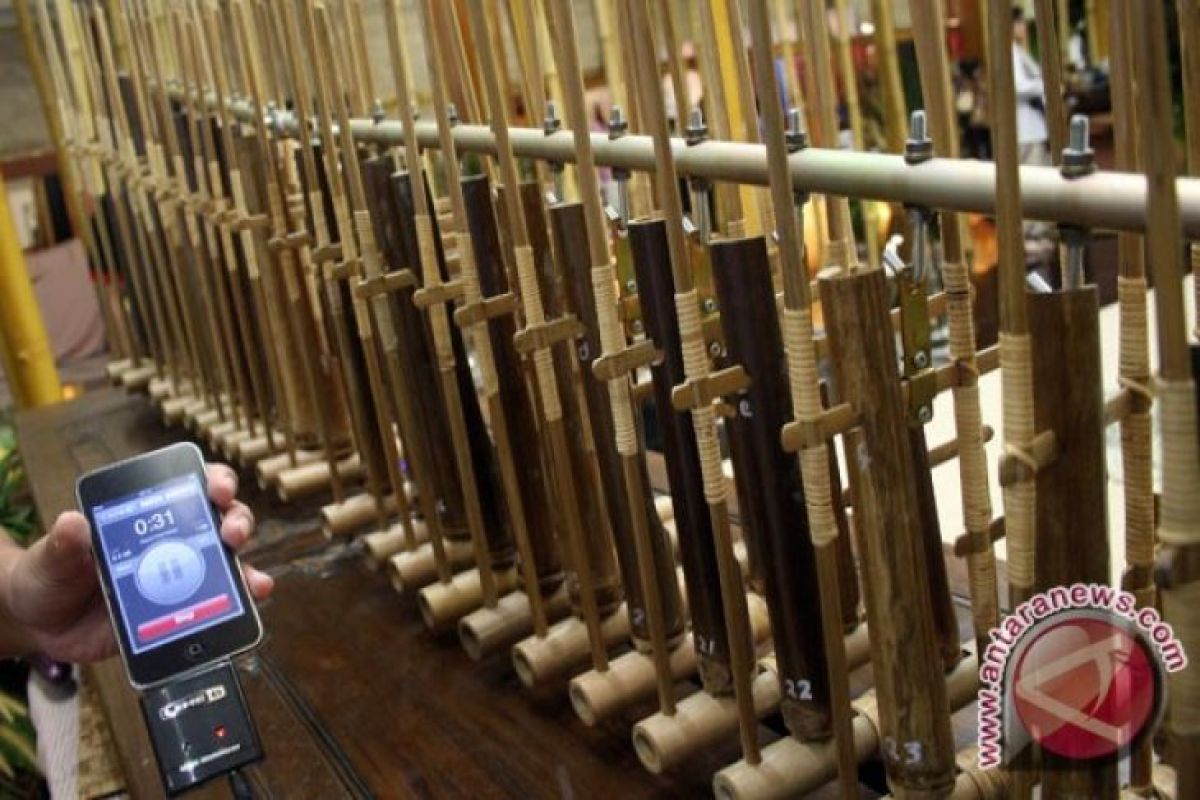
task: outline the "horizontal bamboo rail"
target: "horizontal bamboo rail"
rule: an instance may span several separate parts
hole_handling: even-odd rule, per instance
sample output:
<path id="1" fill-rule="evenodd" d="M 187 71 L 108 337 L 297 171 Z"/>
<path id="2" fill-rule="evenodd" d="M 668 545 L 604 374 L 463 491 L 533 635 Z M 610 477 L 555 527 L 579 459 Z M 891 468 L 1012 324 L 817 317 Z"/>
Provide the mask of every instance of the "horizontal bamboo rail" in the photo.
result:
<path id="1" fill-rule="evenodd" d="M 935 158 L 915 167 L 898 155 L 822 149 L 810 146 L 788 157 L 794 190 L 867 199 L 946 210 L 991 214 L 995 213 L 995 171 L 993 162 Z M 1145 231 L 1146 183 L 1144 175 L 1100 170 L 1084 178 L 1064 178 L 1055 167 L 1022 166 L 1020 183 L 1023 217 L 1100 230 Z M 671 143 L 680 176 L 767 186 L 766 150 L 763 145 L 712 140 L 689 147 L 683 139 L 675 138 Z M 657 168 L 651 138 L 634 134 L 610 140 L 606 133 L 592 133 L 592 144 L 597 165 L 649 172 Z M 511 128 L 509 132 L 514 152 L 519 157 L 566 163 L 575 160 L 572 131 L 562 129 L 549 136 L 540 128 Z M 1200 178 L 1178 178 L 1177 183 L 1184 235 L 1200 239 Z M 356 119 L 351 122 L 355 138 L 394 147 L 404 142 L 403 126 L 399 122 Z M 495 140 L 488 125 L 459 124 L 452 132 L 458 152 L 495 154 Z M 428 120 L 416 123 L 418 143 L 425 148 L 439 148 L 437 125 Z M 289 113 L 279 112 L 273 122 L 279 130 L 294 136 L 297 125 Z M 249 104 L 233 100 L 231 111 L 244 120 L 254 112 Z"/>

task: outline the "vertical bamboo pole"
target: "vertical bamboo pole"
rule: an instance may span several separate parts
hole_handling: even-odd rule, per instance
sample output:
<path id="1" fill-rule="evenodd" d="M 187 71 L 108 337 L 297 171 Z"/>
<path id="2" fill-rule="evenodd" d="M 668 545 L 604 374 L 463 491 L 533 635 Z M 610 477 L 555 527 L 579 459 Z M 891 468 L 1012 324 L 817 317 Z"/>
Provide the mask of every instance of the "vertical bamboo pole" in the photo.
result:
<path id="1" fill-rule="evenodd" d="M 1180 216 L 1176 184 L 1172 105 L 1163 3 L 1152 2 L 1130 12 L 1137 80 L 1136 91 L 1137 116 L 1144 124 L 1139 144 L 1148 183 L 1147 230 L 1147 255 L 1154 278 L 1159 360 L 1159 394 L 1161 406 L 1162 501 L 1157 538 L 1167 547 L 1162 585 L 1163 612 L 1185 651 L 1200 652 L 1200 492 L 1200 442 L 1197 431 L 1195 384 L 1192 374 L 1180 280 Z M 1177 797 L 1200 796 L 1200 670 L 1192 667 L 1169 675 L 1170 704 L 1167 725 L 1172 761 L 1177 770 Z"/>

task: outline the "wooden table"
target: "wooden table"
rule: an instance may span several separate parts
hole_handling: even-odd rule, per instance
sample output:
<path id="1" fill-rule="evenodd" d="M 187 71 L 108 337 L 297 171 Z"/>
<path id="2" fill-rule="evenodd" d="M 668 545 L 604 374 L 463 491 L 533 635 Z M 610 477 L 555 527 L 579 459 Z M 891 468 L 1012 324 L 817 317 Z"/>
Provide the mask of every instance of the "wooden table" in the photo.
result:
<path id="1" fill-rule="evenodd" d="M 244 556 L 277 577 L 276 593 L 261 609 L 268 637 L 256 655 L 240 663 L 241 675 L 268 757 L 246 773 L 254 789 L 262 797 L 312 797 L 617 798 L 710 796 L 712 773 L 737 757 L 736 741 L 663 777 L 651 776 L 638 763 L 629 739 L 631 721 L 653 710 L 646 706 L 599 728 L 587 728 L 574 717 L 563 689 L 536 697 L 519 685 L 505 655 L 477 665 L 464 654 L 454 637 L 435 639 L 424 629 L 412 599 L 397 596 L 383 575 L 370 571 L 353 547 L 323 540 L 315 517 L 317 503 L 282 505 L 243 480 L 242 494 L 259 518 L 259 532 Z M 74 479 L 85 470 L 180 439 L 184 431 L 165 428 L 147 400 L 107 388 L 69 403 L 19 414 L 17 422 L 20 445 L 35 500 L 43 521 L 74 505 Z M 113 660 L 89 668 L 110 722 L 130 794 L 137 799 L 163 795 L 138 706 L 119 663 Z M 225 783 L 216 781 L 194 796 L 229 797 Z"/>

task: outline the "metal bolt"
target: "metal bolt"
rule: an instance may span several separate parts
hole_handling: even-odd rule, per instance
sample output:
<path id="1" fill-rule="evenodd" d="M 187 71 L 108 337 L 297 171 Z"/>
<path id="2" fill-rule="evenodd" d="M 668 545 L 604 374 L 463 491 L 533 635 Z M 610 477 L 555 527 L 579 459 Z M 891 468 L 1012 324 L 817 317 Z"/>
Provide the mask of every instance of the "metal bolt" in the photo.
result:
<path id="1" fill-rule="evenodd" d="M 1089 119 L 1083 115 L 1074 115 L 1070 121 L 1068 140 L 1068 146 L 1063 150 L 1062 159 L 1061 174 L 1066 178 L 1076 178 L 1091 174 L 1095 169 L 1094 151 L 1089 147 Z"/>
<path id="2" fill-rule="evenodd" d="M 929 356 L 924 350 L 916 352 L 913 356 L 913 360 L 914 366 L 918 369 L 925 369 L 929 364 Z"/>
<path id="3" fill-rule="evenodd" d="M 1088 147 L 1089 137 L 1089 121 L 1087 117 L 1083 115 L 1075 115 L 1070 119 L 1069 141 L 1069 145 L 1073 150 L 1082 151 Z"/>
<path id="4" fill-rule="evenodd" d="M 686 140 L 689 145 L 695 145 L 707 140 L 708 136 L 708 130 L 702 109 L 698 107 L 693 107 L 688 114 L 688 122 L 685 132 L 686 136 Z"/>
<path id="5" fill-rule="evenodd" d="M 708 350 L 711 357 L 716 358 L 721 357 L 724 353 L 721 343 L 717 341 L 714 341 L 709 344 Z"/>
<path id="6" fill-rule="evenodd" d="M 644 331 L 644 324 L 640 319 L 636 319 L 631 323 L 631 328 L 635 335 L 641 335 Z"/>
<path id="7" fill-rule="evenodd" d="M 460 119 L 456 105 L 451 102 L 447 104 L 446 112 L 450 127 L 453 127 L 459 124 Z"/>
<path id="8" fill-rule="evenodd" d="M 628 130 L 628 123 L 624 115 L 622 107 L 618 105 L 614 105 L 610 110 L 609 121 L 609 139 L 619 139 L 626 134 Z"/>
<path id="9" fill-rule="evenodd" d="M 631 279 L 626 282 L 625 287 L 626 291 L 632 294 L 637 292 L 636 280 Z"/>
<path id="10" fill-rule="evenodd" d="M 707 314 L 711 314 L 716 312 L 718 308 L 716 301 L 711 298 L 705 298 L 702 302 L 702 310 Z"/>
<path id="11" fill-rule="evenodd" d="M 917 164 L 928 160 L 933 157 L 933 143 L 929 137 L 926 113 L 922 110 L 915 110 L 910 117 L 910 131 L 905 147 L 905 161 L 910 164 Z"/>
<path id="12" fill-rule="evenodd" d="M 543 126 L 544 134 L 548 136 L 560 130 L 562 121 L 558 118 L 556 106 L 554 100 L 547 100 L 545 106 L 545 116 Z"/>
<path id="13" fill-rule="evenodd" d="M 933 408 L 929 405 L 924 405 L 919 408 L 917 412 L 917 419 L 923 424 L 927 424 L 933 420 Z"/>
<path id="14" fill-rule="evenodd" d="M 373 123 L 377 125 L 384 121 L 386 117 L 386 113 L 381 99 L 376 98 L 372 109 L 372 117 Z"/>
<path id="15" fill-rule="evenodd" d="M 803 114 L 799 108 L 794 107 L 787 110 L 785 139 L 789 152 L 796 152 L 808 147 L 808 135 Z"/>

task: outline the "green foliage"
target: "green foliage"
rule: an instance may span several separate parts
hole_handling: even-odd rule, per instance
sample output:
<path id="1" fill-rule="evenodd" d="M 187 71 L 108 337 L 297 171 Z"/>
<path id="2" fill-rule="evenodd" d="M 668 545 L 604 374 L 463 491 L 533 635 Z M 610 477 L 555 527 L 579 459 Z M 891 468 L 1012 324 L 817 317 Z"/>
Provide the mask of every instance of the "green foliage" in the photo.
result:
<path id="1" fill-rule="evenodd" d="M 23 544 L 27 542 L 34 532 L 37 521 L 34 509 L 27 501 L 24 488 L 24 473 L 22 468 L 14 430 L 5 418 L 0 417 L 0 529 L 7 529 L 16 541 Z"/>

